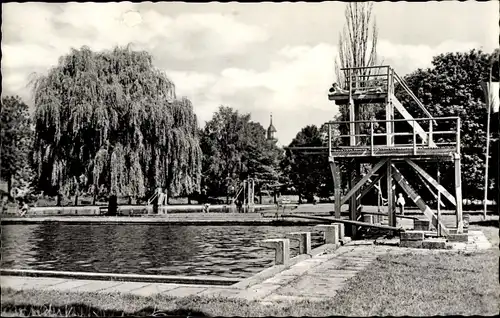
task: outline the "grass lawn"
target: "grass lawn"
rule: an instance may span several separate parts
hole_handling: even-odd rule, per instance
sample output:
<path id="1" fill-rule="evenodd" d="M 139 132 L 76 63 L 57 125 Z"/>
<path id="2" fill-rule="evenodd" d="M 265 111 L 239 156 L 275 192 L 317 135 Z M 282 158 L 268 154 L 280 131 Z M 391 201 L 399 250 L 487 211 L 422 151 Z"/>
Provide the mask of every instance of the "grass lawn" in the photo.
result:
<path id="1" fill-rule="evenodd" d="M 333 301 L 315 302 L 277 302 L 271 306 L 262 304 L 256 301 L 232 300 L 221 298 L 202 298 L 198 297 L 176 298 L 166 298 L 165 296 L 143 297 L 115 294 L 104 295 L 95 293 L 75 294 L 70 293 L 25 291 L 19 292 L 2 288 L 2 316 L 113 316 L 130 315 L 147 316 L 159 311 L 164 311 L 170 314 L 197 316 L 329 316 L 334 315 L 357 316 L 384 316 L 479 315 L 495 315 L 500 311 L 500 304 L 498 227 L 470 227 L 484 231 L 494 248 L 489 250 L 472 253 L 463 252 L 435 251 L 382 256 L 366 270 L 355 277 Z"/>
<path id="2" fill-rule="evenodd" d="M 345 315 L 366 316 L 408 315 L 413 316 L 448 315 L 497 315 L 500 309 L 499 261 L 498 238 L 498 228 L 492 227 L 470 227 L 483 231 L 494 247 L 489 250 L 474 252 L 450 252 L 436 251 L 416 254 L 410 252 L 400 255 L 385 255 L 381 257 L 369 268 L 355 277 L 340 296 L 336 297 L 336 305 L 335 314 Z"/>

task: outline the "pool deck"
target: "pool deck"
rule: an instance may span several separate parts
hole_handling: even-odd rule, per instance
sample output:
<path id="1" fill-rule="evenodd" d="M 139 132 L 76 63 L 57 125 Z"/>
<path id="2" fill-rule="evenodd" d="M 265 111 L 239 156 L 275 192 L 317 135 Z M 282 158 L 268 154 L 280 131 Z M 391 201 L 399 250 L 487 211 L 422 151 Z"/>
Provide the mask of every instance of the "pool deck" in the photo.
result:
<path id="1" fill-rule="evenodd" d="M 267 304 L 275 300 L 283 300 L 298 301 L 302 300 L 315 301 L 331 300 L 348 282 L 380 256 L 387 254 L 416 253 L 429 253 L 429 250 L 421 249 L 404 248 L 388 245 L 375 245 L 374 240 L 351 241 L 341 246 L 330 244 L 323 245 L 313 250 L 312 255 L 300 255 L 292 259 L 290 265 L 275 265 L 251 277 L 229 286 L 190 284 L 160 283 L 99 280 L 37 277 L 9 276 L 0 276 L 0 288 L 11 288 L 15 290 L 22 290 L 33 289 L 41 291 L 54 290 L 64 292 L 78 292 L 121 293 L 144 296 L 150 296 L 157 294 L 174 297 L 199 296 L 238 298 L 249 300 L 257 300 Z M 457 243 L 453 246 L 453 250 L 464 250 L 468 252 L 491 248 L 491 245 L 481 231 L 469 231 L 469 243 Z M 450 250 L 434 250 L 431 252 L 450 252 Z"/>

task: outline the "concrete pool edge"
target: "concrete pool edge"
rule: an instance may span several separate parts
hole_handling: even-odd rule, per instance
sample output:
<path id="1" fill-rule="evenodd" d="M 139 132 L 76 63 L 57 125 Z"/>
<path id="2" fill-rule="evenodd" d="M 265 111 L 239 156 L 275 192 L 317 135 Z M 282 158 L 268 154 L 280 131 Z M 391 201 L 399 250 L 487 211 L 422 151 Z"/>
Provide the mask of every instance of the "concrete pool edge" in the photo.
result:
<path id="1" fill-rule="evenodd" d="M 244 289 L 259 283 L 276 275 L 305 260 L 310 259 L 329 250 L 336 250 L 339 246 L 335 244 L 323 244 L 311 250 L 311 254 L 306 254 L 298 255 L 294 257 L 289 260 L 288 264 L 284 265 L 274 265 L 263 270 L 250 277 L 243 279 L 237 283 L 231 286 L 240 289 Z"/>
<path id="2" fill-rule="evenodd" d="M 34 270 L 12 269 L 0 269 L 0 276 L 18 276 L 25 277 L 48 278 L 63 278 L 68 279 L 91 280 L 109 281 L 132 282 L 155 283 L 168 283 L 181 284 L 204 285 L 214 285 L 227 287 L 235 284 L 241 281 L 241 279 L 236 279 L 220 277 L 188 276 L 147 275 L 133 274 L 98 273 L 94 272 L 78 272 L 56 271 Z"/>
<path id="3" fill-rule="evenodd" d="M 297 225 L 317 224 L 321 222 L 315 220 L 307 221 L 292 218 L 288 219 L 277 219 L 273 218 L 257 219 L 258 218 L 246 219 L 244 216 L 239 219 L 233 218 L 224 219 L 207 217 L 207 219 L 184 219 L 164 217 L 154 217 L 149 218 L 145 217 L 104 217 L 100 216 L 88 217 L 65 217 L 42 216 L 38 217 L 2 217 L 0 221 L 0 225 L 25 224 L 46 224 L 50 223 L 73 224 L 122 224 L 167 225 L 257 225 L 267 226 L 272 225 L 288 225 L 292 226 Z"/>
<path id="4" fill-rule="evenodd" d="M 252 276 L 242 279 L 237 279 L 221 277 L 197 276 L 180 276 L 158 275 L 123 274 L 107 273 L 57 271 L 13 269 L 0 269 L 0 276 L 14 276 L 28 278 L 52 278 L 61 279 L 84 280 L 112 281 L 127 282 L 152 283 L 180 284 L 189 285 L 208 285 L 240 289 L 244 289 L 256 284 L 277 274 L 304 260 L 312 258 L 328 250 L 334 250 L 339 247 L 334 244 L 324 244 L 313 249 L 310 254 L 306 254 L 298 255 L 290 259 L 288 265 L 275 265 L 266 268 Z"/>

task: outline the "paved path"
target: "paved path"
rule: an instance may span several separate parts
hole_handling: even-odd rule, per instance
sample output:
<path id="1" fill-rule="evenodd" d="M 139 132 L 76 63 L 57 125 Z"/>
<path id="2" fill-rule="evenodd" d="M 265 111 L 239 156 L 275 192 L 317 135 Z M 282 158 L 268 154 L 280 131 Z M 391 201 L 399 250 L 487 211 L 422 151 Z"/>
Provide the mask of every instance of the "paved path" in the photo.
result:
<path id="1" fill-rule="evenodd" d="M 42 291 L 81 292 L 94 292 L 111 293 L 116 292 L 144 296 L 150 296 L 154 294 L 161 294 L 182 297 L 197 294 L 210 289 L 219 287 L 218 286 L 202 285 L 189 285 L 162 283 L 149 283 L 131 282 L 109 281 L 50 278 L 11 276 L 2 276 L 0 279 L 0 284 L 2 288 L 8 287 L 17 290 L 24 290 L 33 289 Z M 231 289 L 229 286 L 227 289 Z"/>
<path id="2" fill-rule="evenodd" d="M 335 297 L 338 291 L 344 287 L 351 278 L 371 264 L 377 257 L 386 253 L 392 248 L 370 245 L 360 245 L 356 246 L 347 246 L 341 247 L 333 253 L 319 255 L 307 260 L 303 261 L 276 275 L 239 293 L 237 296 L 252 300 L 259 299 L 264 301 L 283 300 L 307 300 L 311 301 L 322 300 Z"/>

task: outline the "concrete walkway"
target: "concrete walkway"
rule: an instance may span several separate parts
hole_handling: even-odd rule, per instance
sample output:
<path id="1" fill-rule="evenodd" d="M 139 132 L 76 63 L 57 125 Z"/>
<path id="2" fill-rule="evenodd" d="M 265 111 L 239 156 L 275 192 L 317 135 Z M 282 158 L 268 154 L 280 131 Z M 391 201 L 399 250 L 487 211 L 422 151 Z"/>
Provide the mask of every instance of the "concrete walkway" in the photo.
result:
<path id="1" fill-rule="evenodd" d="M 344 287 L 350 279 L 357 275 L 358 272 L 362 271 L 379 256 L 388 252 L 392 248 L 388 247 L 375 246 L 371 245 L 345 246 L 340 248 L 333 253 L 327 253 L 315 256 L 310 259 L 303 261 L 276 275 L 240 292 L 237 296 L 251 300 L 273 301 L 274 300 L 299 300 L 318 301 L 335 297 L 338 291 Z"/>

